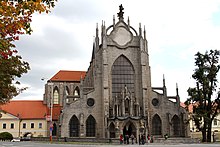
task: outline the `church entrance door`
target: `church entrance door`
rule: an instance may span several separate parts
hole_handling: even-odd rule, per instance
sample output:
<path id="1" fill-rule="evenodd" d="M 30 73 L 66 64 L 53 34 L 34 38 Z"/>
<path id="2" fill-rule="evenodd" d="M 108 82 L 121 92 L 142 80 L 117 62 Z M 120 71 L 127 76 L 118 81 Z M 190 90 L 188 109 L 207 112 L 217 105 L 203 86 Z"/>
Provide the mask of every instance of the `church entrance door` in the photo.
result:
<path id="1" fill-rule="evenodd" d="M 128 135 L 129 137 L 133 134 L 135 138 L 136 136 L 136 128 L 132 122 L 128 122 L 128 124 L 127 122 L 123 129 L 123 136 Z"/>

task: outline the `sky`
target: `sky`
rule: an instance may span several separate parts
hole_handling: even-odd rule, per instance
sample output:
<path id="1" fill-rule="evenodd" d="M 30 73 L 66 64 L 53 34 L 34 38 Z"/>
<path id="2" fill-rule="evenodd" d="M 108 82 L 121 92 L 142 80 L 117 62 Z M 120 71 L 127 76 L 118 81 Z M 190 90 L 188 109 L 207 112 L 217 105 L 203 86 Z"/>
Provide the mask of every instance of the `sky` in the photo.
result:
<path id="1" fill-rule="evenodd" d="M 24 74 L 20 80 L 23 86 L 28 87 L 28 89 L 13 99 L 16 100 L 43 100 L 44 86 L 48 80 L 60 70 L 66 70 L 85 71 L 88 69 L 91 58 L 94 37 L 97 23 L 100 30 L 103 20 L 107 27 L 113 24 L 113 14 L 116 18 L 119 11 L 119 5 L 122 4 L 124 8 L 124 19 L 126 23 L 129 16 L 131 26 L 138 31 L 140 22 L 143 29 L 144 25 L 148 42 L 149 60 L 151 69 L 151 82 L 153 87 L 159 87 L 163 86 L 163 74 L 165 78 L 168 96 L 176 96 L 176 85 L 178 85 L 180 100 L 184 101 L 188 98 L 187 89 L 195 86 L 195 81 L 191 78 L 195 68 L 195 55 L 198 51 L 203 54 L 211 49 L 220 49 L 220 0 L 214 0 L 210 1 L 204 0 L 186 0 L 182 1 L 172 0 L 105 0 L 58 0 L 54 9 L 48 14 L 34 14 L 32 20 L 31 24 L 33 31 L 32 35 L 25 35 L 21 36 L 19 41 L 16 42 L 17 49 L 25 61 L 29 62 L 31 69 L 27 74 Z M 47 79 L 42 82 L 42 78 Z"/>

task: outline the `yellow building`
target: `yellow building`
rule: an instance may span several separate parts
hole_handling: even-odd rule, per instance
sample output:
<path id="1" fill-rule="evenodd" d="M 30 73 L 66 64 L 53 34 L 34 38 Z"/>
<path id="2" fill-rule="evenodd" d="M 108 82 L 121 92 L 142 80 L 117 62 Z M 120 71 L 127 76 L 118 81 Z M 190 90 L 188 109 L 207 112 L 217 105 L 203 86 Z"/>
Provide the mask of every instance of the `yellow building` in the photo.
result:
<path id="1" fill-rule="evenodd" d="M 0 133 L 3 132 L 8 132 L 12 134 L 14 138 L 19 137 L 25 137 L 29 136 L 38 137 L 44 137 L 48 136 L 49 129 L 48 126 L 49 123 L 47 122 L 46 117 L 48 113 L 48 109 L 46 105 L 43 104 L 43 101 L 30 101 L 24 100 L 22 101 L 11 101 L 7 104 L 1 106 L 0 109 Z"/>

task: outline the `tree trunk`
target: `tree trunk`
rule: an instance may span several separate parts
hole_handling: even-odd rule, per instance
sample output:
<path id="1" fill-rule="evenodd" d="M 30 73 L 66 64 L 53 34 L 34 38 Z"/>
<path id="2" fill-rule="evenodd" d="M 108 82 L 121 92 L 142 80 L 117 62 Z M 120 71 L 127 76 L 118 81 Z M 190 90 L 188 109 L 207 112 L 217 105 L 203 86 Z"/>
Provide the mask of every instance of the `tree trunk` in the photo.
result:
<path id="1" fill-rule="evenodd" d="M 212 122 L 213 121 L 210 121 L 207 126 L 208 126 L 207 131 L 207 142 L 211 142 L 211 136 L 212 138 L 211 134 Z"/>
<path id="2" fill-rule="evenodd" d="M 203 128 L 202 131 L 202 142 L 206 142 L 206 129 Z"/>

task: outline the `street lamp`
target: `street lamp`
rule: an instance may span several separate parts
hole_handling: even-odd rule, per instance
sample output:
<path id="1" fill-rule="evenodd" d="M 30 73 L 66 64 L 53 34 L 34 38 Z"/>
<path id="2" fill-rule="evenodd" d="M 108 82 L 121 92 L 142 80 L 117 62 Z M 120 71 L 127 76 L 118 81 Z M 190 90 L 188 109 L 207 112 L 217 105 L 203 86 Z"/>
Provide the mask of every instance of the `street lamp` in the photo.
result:
<path id="1" fill-rule="evenodd" d="M 50 96 L 50 128 L 49 126 L 50 132 L 50 143 L 52 143 L 52 138 L 53 124 L 52 120 L 53 108 L 53 87 L 52 89 L 51 87 Z M 47 84 L 50 85 L 52 87 L 53 85 L 53 83 L 51 81 Z"/>
<path id="2" fill-rule="evenodd" d="M 49 133 L 50 137 L 50 143 L 52 143 L 52 138 L 53 124 L 52 118 L 53 112 L 53 87 L 52 89 L 53 84 L 51 80 L 48 80 L 47 84 L 48 83 L 47 85 L 50 86 L 50 101 L 49 105 L 50 109 L 50 123 L 49 127 L 50 135 Z M 40 79 L 42 80 L 46 79 L 44 78 Z"/>

